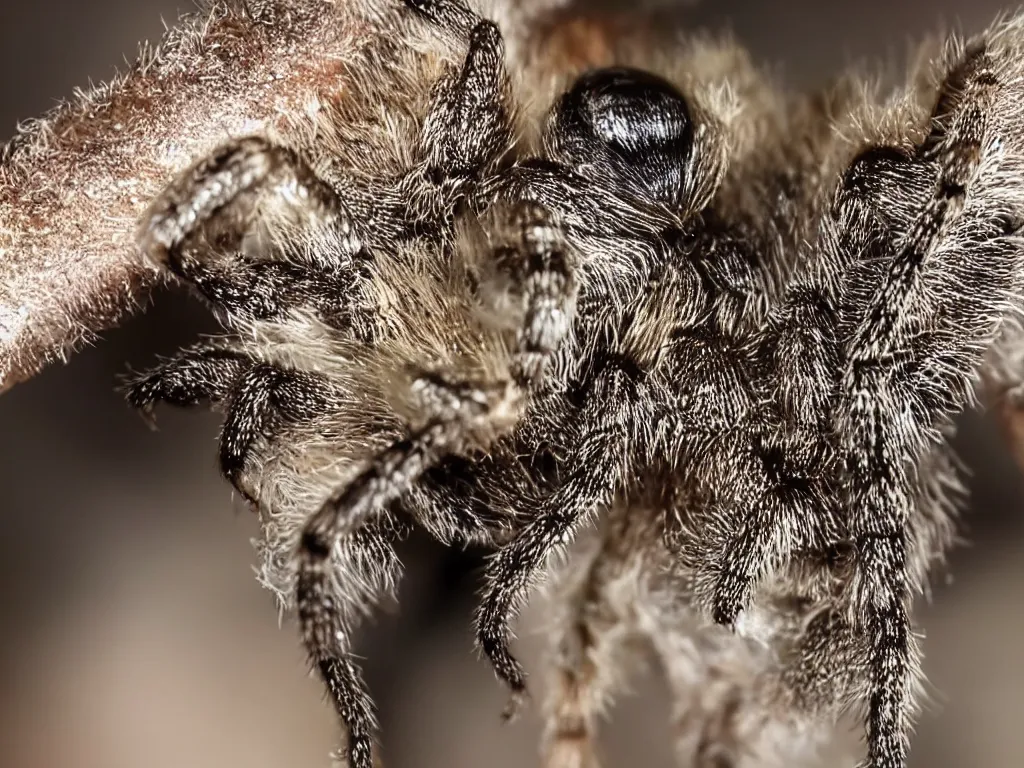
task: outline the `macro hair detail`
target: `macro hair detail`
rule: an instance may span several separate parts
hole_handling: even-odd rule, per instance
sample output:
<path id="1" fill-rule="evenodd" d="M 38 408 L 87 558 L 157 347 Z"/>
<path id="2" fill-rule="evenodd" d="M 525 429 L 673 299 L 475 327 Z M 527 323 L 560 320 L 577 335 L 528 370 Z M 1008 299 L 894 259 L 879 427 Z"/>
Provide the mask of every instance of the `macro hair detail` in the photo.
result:
<path id="1" fill-rule="evenodd" d="M 126 382 L 128 401 L 148 414 L 159 404 L 221 408 L 220 469 L 262 520 L 260 578 L 297 619 L 304 645 L 337 711 L 351 768 L 370 768 L 379 760 L 374 707 L 351 648 L 359 623 L 396 588 L 400 567 L 394 546 L 416 526 L 446 544 L 491 547 L 476 619 L 477 643 L 511 694 L 506 718 L 525 703 L 526 673 L 511 652 L 511 625 L 532 591 L 567 555 L 574 566 L 558 578 L 554 639 L 542 705 L 546 768 L 595 767 L 598 719 L 625 681 L 638 647 L 658 658 L 674 698 L 673 731 L 681 766 L 789 766 L 814 754 L 847 709 L 863 714 L 869 768 L 904 768 L 922 680 L 911 608 L 945 558 L 963 493 L 949 442 L 955 415 L 974 405 L 982 383 L 997 397 L 1018 398 L 1024 376 L 1019 315 L 1024 287 L 1024 17 L 1002 20 L 976 39 L 926 46 L 903 82 L 882 86 L 850 73 L 819 93 L 789 93 L 758 71 L 733 41 L 668 35 L 656 46 L 623 32 L 589 58 L 547 56 L 505 33 L 516 13 L 513 1 L 363 0 L 349 4 L 383 35 L 373 46 L 345 50 L 346 99 L 310 98 L 267 132 L 231 139 L 171 180 L 142 216 L 137 245 L 147 266 L 194 289 L 222 321 L 223 334 L 190 347 Z M 336 7 L 320 0 L 261 0 L 240 5 L 262 34 L 290 35 Z"/>

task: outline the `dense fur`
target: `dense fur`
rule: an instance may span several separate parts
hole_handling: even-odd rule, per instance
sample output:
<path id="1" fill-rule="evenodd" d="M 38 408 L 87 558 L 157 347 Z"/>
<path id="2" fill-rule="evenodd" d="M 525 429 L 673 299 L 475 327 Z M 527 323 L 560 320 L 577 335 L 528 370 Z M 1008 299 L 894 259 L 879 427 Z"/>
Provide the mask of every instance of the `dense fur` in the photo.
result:
<path id="1" fill-rule="evenodd" d="M 348 760 L 357 768 L 372 765 L 373 706 L 351 654 L 350 639 L 364 613 L 394 588 L 399 566 L 392 546 L 415 523 L 445 542 L 477 541 L 494 547 L 477 620 L 480 645 L 517 700 L 525 691 L 524 673 L 509 651 L 509 623 L 550 563 L 586 522 L 597 519 L 597 542 L 575 559 L 558 619 L 545 754 L 549 768 L 593 765 L 596 718 L 624 679 L 638 647 L 656 651 L 677 699 L 676 728 L 681 765 L 788 765 L 812 753 L 842 710 L 864 704 L 871 768 L 901 768 L 921 675 L 908 612 L 949 545 L 960 488 L 947 442 L 952 416 L 972 403 L 977 379 L 986 370 L 1003 390 L 1019 385 L 1016 313 L 1024 271 L 1018 232 L 1024 211 L 1023 22 L 1008 20 L 970 44 L 951 43 L 913 68 L 906 83 L 882 90 L 850 75 L 823 93 L 789 96 L 763 77 L 731 42 L 677 39 L 652 49 L 625 36 L 609 45 L 602 64 L 635 67 L 665 79 L 652 86 L 635 69 L 549 75 L 541 55 L 520 54 L 523 68 L 508 72 L 500 29 L 456 0 L 366 4 L 394 34 L 387 46 L 346 60 L 359 97 L 321 104 L 314 117 L 296 115 L 278 134 L 227 143 L 175 180 L 148 210 L 138 237 L 146 258 L 193 286 L 225 320 L 226 336 L 185 351 L 129 385 L 133 405 L 213 403 L 225 410 L 220 456 L 223 472 L 262 515 L 263 579 L 298 616 L 304 640 L 346 727 Z M 645 99 L 602 102 L 617 77 Z"/>

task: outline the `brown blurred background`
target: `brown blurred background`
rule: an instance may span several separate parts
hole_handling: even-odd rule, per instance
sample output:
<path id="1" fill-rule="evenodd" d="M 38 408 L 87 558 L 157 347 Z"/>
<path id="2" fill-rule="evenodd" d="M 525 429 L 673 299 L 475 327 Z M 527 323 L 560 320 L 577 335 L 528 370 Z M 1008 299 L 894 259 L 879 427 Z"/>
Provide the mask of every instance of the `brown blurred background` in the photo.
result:
<path id="1" fill-rule="evenodd" d="M 150 433 L 114 391 L 115 378 L 130 364 L 141 368 L 211 326 L 200 306 L 178 294 L 162 293 L 150 313 L 107 335 L 103 343 L 0 398 L 0 638 L 0 766 L 12 768 L 129 768 L 326 766 L 336 726 L 315 682 L 305 677 L 302 654 L 292 628 L 278 629 L 274 605 L 251 576 L 253 519 L 233 506 L 215 467 L 216 420 L 205 413 L 161 412 L 159 434 Z M 912 760 L 913 766 L 998 768 L 1024 765 L 1024 521 L 1021 477 L 983 418 L 964 418 L 958 445 L 972 471 L 973 508 L 964 525 L 972 545 L 957 550 L 951 570 L 955 578 L 936 589 L 935 602 L 922 614 L 933 703 L 921 721 Z M 381 708 L 390 768 L 509 768 L 536 765 L 536 720 L 529 716 L 513 727 L 499 726 L 502 692 L 471 650 L 470 615 L 478 562 L 473 554 L 449 553 L 415 540 L 402 552 L 408 568 L 399 614 L 385 616 L 364 636 L 367 674 Z M 864 0 L 856 2 L 708 0 L 686 11 L 694 26 L 731 26 L 761 61 L 776 65 L 790 82 L 811 85 L 846 63 L 866 57 L 901 61 L 907 41 L 948 22 L 976 32 L 1006 7 L 995 0 Z M 109 77 L 123 55 L 133 58 L 137 39 L 156 38 L 188 0 L 0 0 L 0 139 L 12 133 L 16 120 L 38 114 L 77 86 Z M 649 680 L 616 710 L 608 738 L 608 766 L 670 766 L 664 696 L 656 680 Z M 534 667 L 539 639 L 526 621 L 520 645 Z"/>

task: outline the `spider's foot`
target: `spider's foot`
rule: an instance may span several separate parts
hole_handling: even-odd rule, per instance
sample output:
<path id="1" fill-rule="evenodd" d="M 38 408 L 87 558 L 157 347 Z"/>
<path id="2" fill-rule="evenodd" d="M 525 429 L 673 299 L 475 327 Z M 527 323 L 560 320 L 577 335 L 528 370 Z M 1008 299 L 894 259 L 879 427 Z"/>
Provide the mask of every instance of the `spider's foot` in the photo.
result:
<path id="1" fill-rule="evenodd" d="M 478 645 L 490 662 L 496 675 L 508 688 L 510 695 L 502 714 L 502 719 L 507 722 L 514 720 L 528 696 L 524 668 L 512 654 L 509 647 L 509 633 L 507 612 L 492 599 L 485 602 L 478 621 L 477 640 Z"/>
<path id="2" fill-rule="evenodd" d="M 752 522 L 729 536 L 721 558 L 708 564 L 706 587 L 699 587 L 700 597 L 715 623 L 726 626 L 735 631 L 739 615 L 749 607 L 759 582 L 772 570 L 772 539 L 778 534 L 773 525 L 765 521 Z"/>
<path id="3" fill-rule="evenodd" d="M 502 712 L 501 717 L 502 721 L 506 723 L 512 723 L 517 719 L 523 708 L 530 698 L 529 693 L 524 684 L 520 681 L 520 687 L 512 689 L 506 704 Z"/>
<path id="4" fill-rule="evenodd" d="M 501 715 L 503 722 L 512 722 L 517 718 L 523 706 L 530 698 L 526 683 L 525 673 L 522 666 L 509 650 L 506 642 L 494 643 L 481 641 L 481 647 L 491 663 L 498 678 L 508 688 L 509 696 Z"/>
<path id="5" fill-rule="evenodd" d="M 747 575 L 726 569 L 719 574 L 714 584 L 710 608 L 711 617 L 715 623 L 726 627 L 735 632 L 741 614 L 747 607 L 749 602 L 751 589 L 751 580 Z"/>
<path id="6" fill-rule="evenodd" d="M 715 623 L 726 627 L 731 630 L 735 631 L 737 621 L 743 606 L 738 601 L 725 597 L 716 596 L 712 610 L 712 618 Z"/>

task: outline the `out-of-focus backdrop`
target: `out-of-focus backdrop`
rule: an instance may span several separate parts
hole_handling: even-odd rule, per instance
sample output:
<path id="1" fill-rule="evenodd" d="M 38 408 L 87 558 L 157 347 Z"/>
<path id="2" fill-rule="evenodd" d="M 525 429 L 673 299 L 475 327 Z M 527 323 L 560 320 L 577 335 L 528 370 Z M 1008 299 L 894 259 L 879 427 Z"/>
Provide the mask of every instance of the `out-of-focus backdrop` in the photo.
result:
<path id="1" fill-rule="evenodd" d="M 106 336 L 104 342 L 0 397 L 0 763 L 11 768 L 130 768 L 325 766 L 335 743 L 335 723 L 316 682 L 308 678 L 294 629 L 279 629 L 272 599 L 252 579 L 254 520 L 233 503 L 215 468 L 216 419 L 204 413 L 161 412 L 159 435 L 149 431 L 114 391 L 115 378 L 130 363 L 140 368 L 211 327 L 200 305 L 178 294 L 160 293 L 154 309 Z M 1021 478 L 987 420 L 964 418 L 958 444 L 972 472 L 973 507 L 964 525 L 971 544 L 955 552 L 950 583 L 938 585 L 933 604 L 922 613 L 932 702 L 919 724 L 913 766 L 1015 768 L 1024 762 L 1024 504 Z M 402 551 L 408 569 L 398 614 L 386 615 L 363 635 L 368 679 L 380 704 L 388 762 L 392 768 L 515 768 L 536 764 L 537 722 L 529 716 L 510 728 L 498 724 L 504 694 L 472 651 L 470 620 L 478 559 L 415 540 Z M 947 23 L 959 23 L 967 33 L 979 30 L 1008 7 L 996 0 L 862 0 L 856 3 L 824 3 L 817 0 L 709 0 L 683 11 L 696 27 L 731 27 L 760 60 L 773 65 L 794 84 L 814 84 L 849 62 L 867 58 L 901 61 L 910 40 Z M 2 0 L 0 9 L 0 140 L 12 133 L 16 120 L 39 114 L 76 87 L 109 77 L 124 55 L 133 58 L 137 40 L 157 38 L 188 0 Z M 649 679 L 616 709 L 607 740 L 607 765 L 671 766 L 664 693 L 656 679 Z M 533 667 L 541 640 L 526 621 L 520 646 Z"/>

